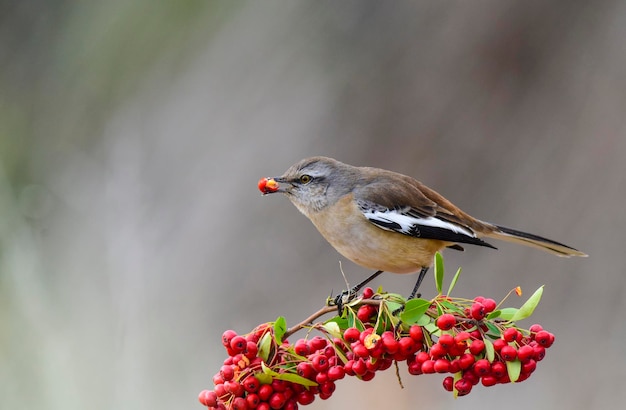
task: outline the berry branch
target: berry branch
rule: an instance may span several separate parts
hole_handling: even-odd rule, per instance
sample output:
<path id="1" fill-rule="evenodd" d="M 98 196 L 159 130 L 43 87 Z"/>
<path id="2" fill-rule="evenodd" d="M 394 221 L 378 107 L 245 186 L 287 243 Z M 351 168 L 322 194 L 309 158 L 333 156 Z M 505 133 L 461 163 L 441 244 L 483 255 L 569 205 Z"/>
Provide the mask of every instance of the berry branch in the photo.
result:
<path id="1" fill-rule="evenodd" d="M 530 316 L 540 300 L 544 288 L 540 288 L 519 308 L 501 308 L 504 300 L 498 304 L 493 299 L 480 296 L 471 299 L 450 297 L 461 270 L 456 273 L 446 295 L 441 292 L 443 279 L 443 261 L 437 256 L 435 274 L 438 295 L 431 300 L 419 299 L 405 300 L 402 296 L 368 288 L 342 308 L 342 313 L 322 322 L 317 322 L 321 316 L 337 311 L 337 306 L 325 306 L 291 328 L 287 328 L 284 318 L 260 325 L 244 336 L 228 329 L 221 337 L 228 356 L 218 373 L 213 377 L 214 389 L 201 391 L 199 401 L 210 409 L 262 410 L 279 409 L 293 410 L 311 403 L 318 397 L 323 400 L 330 398 L 335 390 L 337 382 L 349 375 L 365 381 L 372 380 L 377 373 L 395 365 L 400 385 L 399 364 L 404 362 L 410 375 L 442 373 L 444 389 L 453 393 L 455 397 L 467 395 L 479 383 L 486 387 L 525 380 L 530 377 L 554 340 L 554 336 L 539 325 L 533 325 L 527 330 L 517 327 L 516 322 Z M 292 344 L 287 339 L 302 329 L 308 329 L 307 334 Z M 321 333 L 310 338 L 312 330 Z"/>

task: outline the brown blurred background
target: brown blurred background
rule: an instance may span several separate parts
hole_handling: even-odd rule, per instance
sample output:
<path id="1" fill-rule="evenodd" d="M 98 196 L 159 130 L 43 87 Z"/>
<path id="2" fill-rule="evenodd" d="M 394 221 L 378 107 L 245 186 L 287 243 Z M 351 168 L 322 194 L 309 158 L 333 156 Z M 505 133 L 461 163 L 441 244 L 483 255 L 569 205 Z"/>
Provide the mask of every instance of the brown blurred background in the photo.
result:
<path id="1" fill-rule="evenodd" d="M 501 243 L 499 251 L 477 248 L 445 254 L 448 271 L 464 266 L 456 295 L 500 297 L 519 284 L 527 295 L 545 283 L 544 299 L 526 327 L 537 321 L 557 334 L 557 342 L 531 379 L 521 384 L 477 389 L 455 402 L 441 387 L 441 376 L 404 377 L 405 390 L 400 389 L 391 370 L 367 383 L 343 379 L 331 400 L 314 402 L 310 409 L 381 408 L 399 409 L 503 406 L 509 409 L 582 409 L 620 407 L 625 401 L 626 314 L 624 265 L 626 176 L 626 3 L 621 1 L 487 2 L 271 1 L 104 2 L 4 0 L 0 2 L 0 408 L 4 409 L 200 409 L 196 393 L 209 386 L 225 355 L 219 337 L 227 327 L 243 332 L 283 314 L 292 325 L 320 306 L 331 290 L 343 288 L 339 260 L 352 283 L 369 273 L 339 256 L 284 197 L 261 197 L 255 185 L 259 177 L 279 174 L 302 157 L 324 154 L 352 164 L 384 167 L 419 178 L 476 217 L 561 240 L 590 254 L 588 259 L 565 260 L 531 249 Z M 415 277 L 384 275 L 376 282 L 391 291 L 408 293 Z M 432 275 L 424 287 L 427 297 L 434 293 Z"/>

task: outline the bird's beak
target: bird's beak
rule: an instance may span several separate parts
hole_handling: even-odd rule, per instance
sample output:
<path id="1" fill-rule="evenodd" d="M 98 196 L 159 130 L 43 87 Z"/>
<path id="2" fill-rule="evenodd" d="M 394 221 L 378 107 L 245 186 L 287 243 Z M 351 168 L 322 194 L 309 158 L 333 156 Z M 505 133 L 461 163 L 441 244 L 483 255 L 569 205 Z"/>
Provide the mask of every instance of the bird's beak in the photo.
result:
<path id="1" fill-rule="evenodd" d="M 274 178 L 270 177 L 266 177 L 260 179 L 258 183 L 258 188 L 264 195 L 273 193 L 278 192 L 284 192 L 284 189 L 281 189 L 279 182 L 284 182 L 283 178 L 278 177 Z"/>

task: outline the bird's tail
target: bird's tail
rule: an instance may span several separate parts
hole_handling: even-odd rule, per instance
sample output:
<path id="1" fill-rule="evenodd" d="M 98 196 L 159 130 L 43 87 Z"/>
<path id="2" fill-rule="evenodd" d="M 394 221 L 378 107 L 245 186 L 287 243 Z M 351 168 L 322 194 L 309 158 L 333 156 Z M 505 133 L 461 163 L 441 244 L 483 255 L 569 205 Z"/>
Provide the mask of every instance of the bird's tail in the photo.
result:
<path id="1" fill-rule="evenodd" d="M 493 225 L 496 229 L 484 236 L 533 247 L 555 254 L 561 257 L 569 257 L 574 256 L 587 257 L 588 255 L 564 244 L 552 240 L 528 233 L 497 225 Z"/>

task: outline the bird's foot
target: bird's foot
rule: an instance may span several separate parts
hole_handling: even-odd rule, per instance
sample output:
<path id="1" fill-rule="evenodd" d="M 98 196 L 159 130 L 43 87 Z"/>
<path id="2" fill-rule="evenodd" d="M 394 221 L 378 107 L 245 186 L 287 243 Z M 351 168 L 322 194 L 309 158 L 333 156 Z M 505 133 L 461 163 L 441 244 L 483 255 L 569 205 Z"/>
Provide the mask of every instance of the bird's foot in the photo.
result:
<path id="1" fill-rule="evenodd" d="M 352 288 L 340 292 L 337 296 L 333 297 L 329 297 L 328 302 L 328 306 L 336 306 L 339 315 L 341 316 L 343 313 L 343 307 L 347 304 L 354 300 L 357 295 L 358 289 Z"/>

